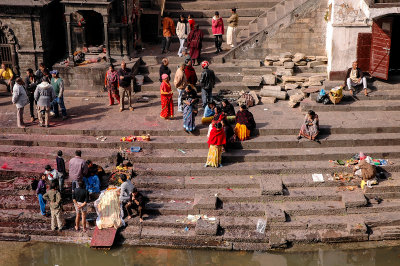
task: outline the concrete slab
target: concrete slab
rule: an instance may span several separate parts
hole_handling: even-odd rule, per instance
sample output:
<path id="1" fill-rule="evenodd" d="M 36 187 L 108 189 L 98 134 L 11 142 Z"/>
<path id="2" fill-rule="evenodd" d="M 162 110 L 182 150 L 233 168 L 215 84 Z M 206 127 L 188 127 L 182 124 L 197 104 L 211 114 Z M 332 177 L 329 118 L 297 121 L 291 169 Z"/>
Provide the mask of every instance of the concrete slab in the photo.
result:
<path id="1" fill-rule="evenodd" d="M 212 220 L 208 220 L 200 219 L 198 220 L 197 220 L 195 229 L 196 235 L 203 235 L 214 236 L 217 234 L 219 223 L 219 219 Z"/>
<path id="2" fill-rule="evenodd" d="M 217 197 L 213 195 L 201 194 L 195 194 L 193 209 L 202 209 L 215 210 L 216 208 L 217 201 Z"/>
<path id="3" fill-rule="evenodd" d="M 367 201 L 362 191 L 357 189 L 358 190 L 352 191 L 345 191 L 341 193 L 342 197 L 342 202 L 345 204 L 346 208 L 357 207 L 362 207 L 367 205 Z"/>
<path id="4" fill-rule="evenodd" d="M 282 189 L 283 191 L 282 180 L 278 178 L 276 178 L 260 177 L 260 181 L 261 195 L 282 195 L 283 193 Z"/>

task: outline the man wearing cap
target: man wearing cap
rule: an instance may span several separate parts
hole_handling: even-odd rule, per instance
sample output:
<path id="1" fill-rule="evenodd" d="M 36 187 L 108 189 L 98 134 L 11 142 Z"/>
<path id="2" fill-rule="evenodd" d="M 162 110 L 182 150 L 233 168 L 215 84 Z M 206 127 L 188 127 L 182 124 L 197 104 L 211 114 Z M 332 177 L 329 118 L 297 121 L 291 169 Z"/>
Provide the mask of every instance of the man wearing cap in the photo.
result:
<path id="1" fill-rule="evenodd" d="M 202 104 L 203 108 L 205 108 L 207 104 L 207 103 L 212 101 L 212 90 L 215 84 L 215 76 L 214 71 L 209 69 L 208 66 L 209 66 L 209 62 L 204 60 L 201 64 L 203 71 L 199 82 L 201 87 L 202 97 Z"/>
<path id="2" fill-rule="evenodd" d="M 57 70 L 53 70 L 49 72 L 52 76 L 51 80 L 51 84 L 54 90 L 56 98 L 53 101 L 51 105 L 52 109 L 55 118 L 59 117 L 59 111 L 58 106 L 60 106 L 62 114 L 62 119 L 65 120 L 67 116 L 66 108 L 65 107 L 63 98 L 64 88 L 64 84 L 63 80 L 59 77 L 59 73 Z"/>

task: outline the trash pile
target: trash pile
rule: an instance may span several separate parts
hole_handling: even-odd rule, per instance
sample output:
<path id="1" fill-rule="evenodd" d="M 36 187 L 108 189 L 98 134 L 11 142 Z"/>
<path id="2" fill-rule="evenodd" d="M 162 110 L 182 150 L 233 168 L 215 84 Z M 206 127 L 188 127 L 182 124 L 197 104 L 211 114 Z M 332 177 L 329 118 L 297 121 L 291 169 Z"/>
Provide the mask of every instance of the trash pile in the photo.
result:
<path id="1" fill-rule="evenodd" d="M 363 155 L 365 154 L 361 152 L 359 153 L 354 155 L 350 158 L 346 160 L 330 160 L 330 162 L 334 164 L 336 166 L 341 166 L 350 167 L 357 164 L 362 160 L 364 160 L 368 163 L 372 165 L 379 166 L 384 166 L 389 164 L 389 161 L 386 159 L 375 159 L 369 156 Z"/>
<path id="2" fill-rule="evenodd" d="M 126 142 L 143 141 L 150 141 L 151 139 L 151 138 L 150 134 L 148 134 L 144 136 L 136 136 L 131 135 L 129 136 L 123 137 L 119 140 L 122 142 Z"/>
<path id="3" fill-rule="evenodd" d="M 214 217 L 209 217 L 206 215 L 198 214 L 200 215 L 189 215 L 183 219 L 177 219 L 176 221 L 177 223 L 188 224 L 194 224 L 200 219 L 210 221 L 212 223 L 217 221 L 218 220 Z"/>

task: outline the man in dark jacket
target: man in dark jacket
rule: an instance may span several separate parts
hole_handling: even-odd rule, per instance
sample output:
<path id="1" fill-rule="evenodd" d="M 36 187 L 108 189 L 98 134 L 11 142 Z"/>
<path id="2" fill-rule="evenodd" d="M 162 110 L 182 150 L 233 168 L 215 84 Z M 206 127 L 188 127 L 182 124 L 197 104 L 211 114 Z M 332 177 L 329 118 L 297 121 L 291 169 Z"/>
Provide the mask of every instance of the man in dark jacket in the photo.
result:
<path id="1" fill-rule="evenodd" d="M 203 71 L 201 75 L 200 82 L 201 89 L 202 95 L 202 105 L 204 109 L 207 104 L 207 103 L 212 101 L 212 90 L 215 84 L 215 76 L 214 71 L 209 69 L 208 66 L 209 66 L 209 62 L 207 61 L 203 61 L 201 65 L 202 65 Z"/>
<path id="2" fill-rule="evenodd" d="M 128 98 L 129 106 L 129 110 L 133 111 L 134 109 L 132 106 L 132 88 L 131 84 L 132 78 L 132 70 L 126 67 L 126 64 L 123 60 L 121 64 L 121 69 L 118 70 L 118 74 L 120 78 L 120 83 L 119 81 L 120 89 L 119 87 L 120 92 L 119 92 L 121 97 L 120 106 L 120 111 L 121 113 L 124 109 L 124 100 L 125 94 Z"/>
<path id="3" fill-rule="evenodd" d="M 32 69 L 28 69 L 26 73 L 27 75 L 25 78 L 25 84 L 29 100 L 30 105 L 30 109 L 31 121 L 32 122 L 35 120 L 34 109 L 35 102 L 34 97 L 34 93 L 36 89 L 37 84 L 38 85 L 36 76 L 35 76 L 33 71 Z"/>
<path id="4" fill-rule="evenodd" d="M 359 67 L 358 69 L 358 64 L 356 60 L 352 65 L 352 68 L 349 68 L 346 75 L 345 83 L 350 91 L 351 95 L 355 94 L 354 93 L 354 88 L 352 87 L 356 86 L 363 85 L 364 92 L 366 96 L 368 96 L 367 87 L 367 83 L 366 76 L 365 78 L 362 71 Z"/>

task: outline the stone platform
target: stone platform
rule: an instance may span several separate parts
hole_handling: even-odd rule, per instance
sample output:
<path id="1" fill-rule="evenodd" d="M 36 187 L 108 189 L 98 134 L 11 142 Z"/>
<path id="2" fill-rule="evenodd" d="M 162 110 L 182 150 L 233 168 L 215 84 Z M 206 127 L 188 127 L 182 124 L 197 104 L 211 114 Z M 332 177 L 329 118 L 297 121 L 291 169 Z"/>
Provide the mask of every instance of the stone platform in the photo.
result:
<path id="1" fill-rule="evenodd" d="M 45 241 L 88 242 L 94 230 L 87 233 L 75 232 L 71 225 L 74 215 L 72 203 L 66 199 L 64 205 L 67 229 L 61 232 L 50 231 L 50 218 L 39 215 L 37 199 L 34 191 L 30 190 L 30 177 L 39 176 L 46 164 L 55 165 L 56 150 L 63 150 L 66 160 L 70 159 L 77 148 L 82 150 L 84 159 L 91 159 L 109 171 L 114 163 L 113 155 L 121 148 L 140 145 L 142 152 L 129 155 L 138 176 L 133 180 L 139 190 L 150 198 L 143 224 L 137 218 L 127 221 L 128 226 L 116 237 L 125 244 L 175 247 L 210 248 L 229 250 L 265 250 L 307 243 L 328 243 L 389 240 L 400 238 L 400 136 L 400 111 L 383 109 L 379 111 L 359 108 L 368 102 L 371 106 L 388 106 L 381 96 L 389 93 L 396 102 L 396 92 L 379 88 L 371 93 L 370 100 L 362 99 L 358 102 L 345 102 L 346 110 L 342 110 L 341 105 L 317 108 L 321 127 L 320 143 L 295 139 L 304 118 L 306 107 L 290 109 L 285 102 L 259 105 L 251 108 L 257 123 L 257 130 L 250 140 L 238 144 L 223 154 L 223 168 L 203 168 L 207 154 L 207 125 L 199 125 L 194 135 L 183 132 L 181 113 L 177 113 L 175 120 L 165 121 L 159 117 L 160 103 L 158 93 L 143 92 L 136 95 L 136 99 L 149 98 L 148 102 L 134 102 L 135 110 L 120 113 L 117 106 L 108 107 L 106 94 L 79 96 L 67 91 L 65 100 L 69 117 L 66 121 L 52 120 L 50 129 L 40 128 L 35 121 L 25 129 L 16 128 L 16 108 L 11 105 L 9 96 L 0 96 L 0 166 L 7 164 L 6 169 L 0 169 L 0 235 L 29 235 L 31 239 Z M 388 158 L 389 164 L 383 167 L 387 172 L 387 178 L 364 192 L 358 187 L 360 179 L 338 181 L 327 179 L 336 172 L 351 172 L 350 168 L 333 164 L 330 160 L 344 160 L 361 151 L 376 158 Z M 119 138 L 129 135 L 138 135 L 151 133 L 151 142 L 122 143 Z M 267 221 L 265 233 L 255 232 L 259 220 Z M 312 180 L 312 173 L 323 173 L 325 182 L 317 183 Z M 203 221 L 197 222 L 190 215 L 203 215 Z M 95 214 L 92 208 L 89 216 L 92 227 Z M 107 136 L 106 141 L 97 140 L 98 136 Z M 29 119 L 29 112 L 25 109 L 25 117 Z M 375 198 L 384 199 L 380 203 Z"/>

